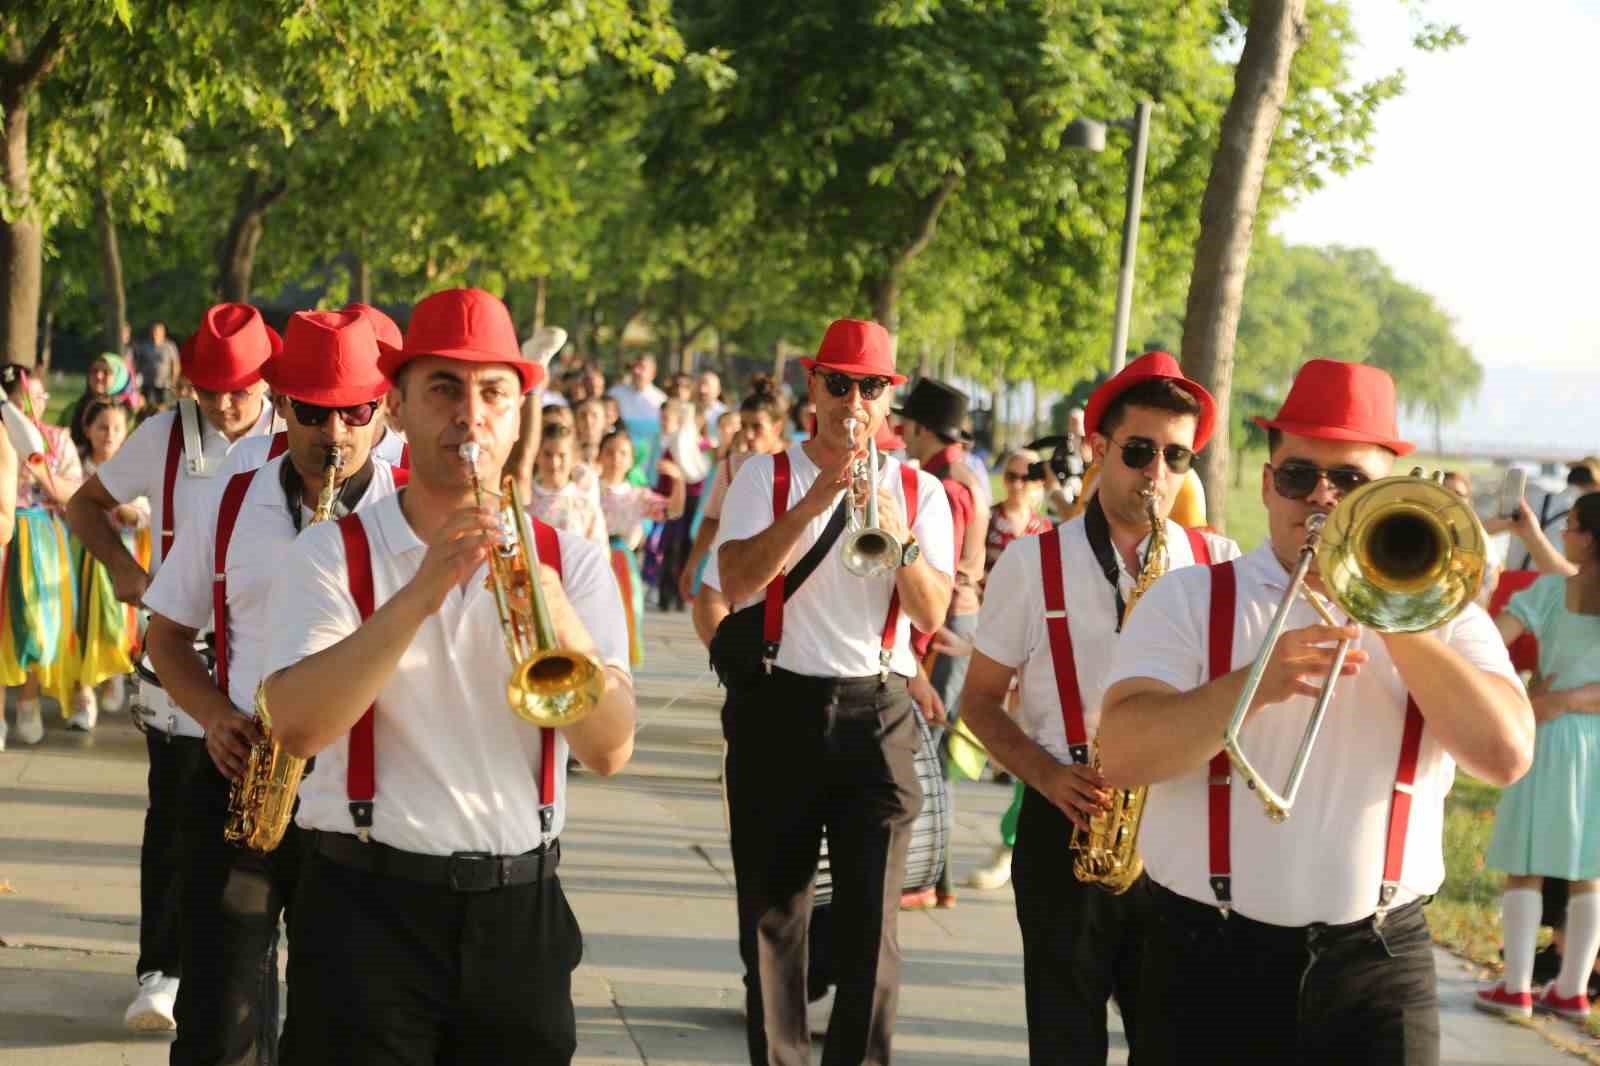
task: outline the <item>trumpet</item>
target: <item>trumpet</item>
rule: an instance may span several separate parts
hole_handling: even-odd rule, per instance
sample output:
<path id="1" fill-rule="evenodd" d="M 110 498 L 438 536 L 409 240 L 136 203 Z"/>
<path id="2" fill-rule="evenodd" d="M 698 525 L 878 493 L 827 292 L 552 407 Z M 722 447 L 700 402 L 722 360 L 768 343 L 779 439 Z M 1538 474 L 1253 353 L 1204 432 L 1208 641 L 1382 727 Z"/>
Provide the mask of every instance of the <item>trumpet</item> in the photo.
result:
<path id="1" fill-rule="evenodd" d="M 1341 625 L 1323 598 L 1305 584 L 1313 560 L 1327 594 L 1352 621 L 1380 632 L 1423 632 L 1450 621 L 1474 598 L 1487 566 L 1487 534 L 1468 503 L 1443 486 L 1441 473 L 1427 479 L 1418 467 L 1408 476 L 1387 477 L 1351 491 L 1329 514 L 1312 514 L 1306 521 L 1307 536 L 1289 583 L 1251 668 L 1223 737 L 1223 748 L 1233 766 L 1260 798 L 1270 819 L 1279 823 L 1289 816 L 1351 642 L 1339 641 L 1282 791 L 1274 791 L 1244 754 L 1239 734 L 1277 641 L 1286 627 L 1290 610 L 1302 594 L 1327 625 Z"/>
<path id="2" fill-rule="evenodd" d="M 575 724 L 591 712 L 604 693 L 604 670 L 594 657 L 558 646 L 540 582 L 540 558 L 514 478 L 505 476 L 499 493 L 501 537 L 490 556 L 486 586 L 491 589 L 513 669 L 507 684 L 507 701 L 518 718 L 548 729 Z M 458 454 L 467 465 L 476 503 L 483 507 L 486 490 L 475 468 L 482 448 L 469 441 L 460 446 Z"/>
<path id="3" fill-rule="evenodd" d="M 841 558 L 844 566 L 853 575 L 864 578 L 892 572 L 900 565 L 903 549 L 899 541 L 879 525 L 877 490 L 879 481 L 879 455 L 875 440 L 869 437 L 867 444 L 867 456 L 854 462 L 852 470 L 852 499 L 846 531 L 841 548 Z M 846 419 L 845 426 L 853 447 L 860 423 L 854 419 Z M 864 496 L 864 503 L 854 502 Z"/>

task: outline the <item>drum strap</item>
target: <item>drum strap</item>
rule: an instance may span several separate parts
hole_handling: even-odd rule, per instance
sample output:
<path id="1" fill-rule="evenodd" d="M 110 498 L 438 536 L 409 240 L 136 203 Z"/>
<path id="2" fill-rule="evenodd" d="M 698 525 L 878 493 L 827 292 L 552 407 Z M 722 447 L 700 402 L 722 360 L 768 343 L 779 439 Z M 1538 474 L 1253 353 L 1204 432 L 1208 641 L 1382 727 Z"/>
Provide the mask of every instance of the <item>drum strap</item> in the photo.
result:
<path id="1" fill-rule="evenodd" d="M 374 705 L 369 707 L 351 730 L 347 763 L 347 799 L 357 836 L 364 841 L 369 839 L 375 799 L 376 771 L 373 733 Z M 353 512 L 339 519 L 338 524 L 345 551 L 350 589 L 362 621 L 366 621 L 376 609 L 370 541 L 359 515 Z M 548 834 L 553 827 L 556 801 L 557 735 L 552 728 L 540 728 L 539 814 L 542 833 Z M 554 528 L 539 520 L 531 519 L 535 545 L 540 562 L 551 567 L 559 579 L 564 576 L 558 533 Z"/>
<path id="2" fill-rule="evenodd" d="M 1375 915 L 1380 926 L 1398 890 L 1403 864 L 1424 722 L 1414 698 L 1409 693 L 1385 837 L 1385 859 Z M 1210 762 L 1208 784 L 1209 860 L 1210 884 L 1224 915 L 1231 909 L 1231 765 L 1225 752 L 1219 752 Z M 1211 567 L 1212 586 L 1209 619 L 1209 679 L 1213 681 L 1231 672 L 1237 591 L 1237 577 L 1231 560 Z"/>
<path id="3" fill-rule="evenodd" d="M 190 476 L 204 477 L 203 446 L 198 421 L 198 412 L 192 400 L 180 400 L 169 437 L 163 473 L 163 495 L 160 534 L 160 561 L 164 561 L 170 553 L 175 535 L 175 504 L 174 495 L 180 463 L 192 447 L 195 454 L 189 457 Z M 269 447 L 268 462 L 287 451 L 287 432 L 275 433 Z"/>
<path id="4" fill-rule="evenodd" d="M 1038 537 L 1046 629 L 1056 683 L 1058 702 L 1069 752 L 1075 763 L 1086 766 L 1090 760 L 1086 724 L 1065 602 L 1064 583 L 1059 527 L 1053 527 Z M 1198 529 L 1186 529 L 1192 552 L 1196 564 L 1209 565 L 1211 561 L 1209 545 Z"/>

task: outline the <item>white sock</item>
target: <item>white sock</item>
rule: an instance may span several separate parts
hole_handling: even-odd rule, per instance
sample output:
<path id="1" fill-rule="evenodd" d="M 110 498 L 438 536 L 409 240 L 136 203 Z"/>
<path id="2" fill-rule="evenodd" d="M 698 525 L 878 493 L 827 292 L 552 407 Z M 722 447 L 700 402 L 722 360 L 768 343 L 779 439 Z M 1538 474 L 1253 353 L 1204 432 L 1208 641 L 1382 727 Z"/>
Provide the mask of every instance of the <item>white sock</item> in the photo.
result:
<path id="1" fill-rule="evenodd" d="M 1542 895 L 1539 889 L 1509 889 L 1502 894 L 1502 922 L 1505 962 L 1503 984 L 1508 993 L 1530 993 L 1536 942 L 1542 907 Z"/>
<path id="2" fill-rule="evenodd" d="M 1569 999 L 1586 991 L 1588 977 L 1600 952 L 1600 892 L 1572 892 L 1569 899 L 1566 915 L 1565 951 L 1562 956 L 1561 966 L 1556 982 L 1556 995 Z"/>

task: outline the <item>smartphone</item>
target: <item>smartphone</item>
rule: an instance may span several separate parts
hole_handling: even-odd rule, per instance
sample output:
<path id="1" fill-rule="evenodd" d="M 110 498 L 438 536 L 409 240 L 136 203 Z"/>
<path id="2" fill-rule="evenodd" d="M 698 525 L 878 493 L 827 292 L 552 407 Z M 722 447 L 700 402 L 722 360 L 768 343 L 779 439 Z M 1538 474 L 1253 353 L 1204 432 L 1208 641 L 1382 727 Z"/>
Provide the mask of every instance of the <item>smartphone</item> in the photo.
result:
<path id="1" fill-rule="evenodd" d="M 1512 468 L 1507 471 L 1500 493 L 1499 516 L 1509 519 L 1516 518 L 1525 493 L 1527 476 L 1525 470 L 1518 468 Z"/>

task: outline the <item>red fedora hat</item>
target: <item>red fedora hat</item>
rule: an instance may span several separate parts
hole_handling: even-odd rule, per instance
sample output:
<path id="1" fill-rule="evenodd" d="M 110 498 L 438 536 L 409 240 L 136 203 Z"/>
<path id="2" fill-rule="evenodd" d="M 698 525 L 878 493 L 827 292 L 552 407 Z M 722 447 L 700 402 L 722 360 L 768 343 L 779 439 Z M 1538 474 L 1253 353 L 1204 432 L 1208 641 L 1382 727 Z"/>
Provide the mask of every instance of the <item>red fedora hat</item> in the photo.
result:
<path id="1" fill-rule="evenodd" d="M 355 311 L 321 312 L 294 312 L 286 328 L 282 353 L 265 366 L 262 374 L 277 395 L 325 407 L 344 407 L 365 403 L 383 396 L 391 386 L 377 365 L 378 343 L 366 317 Z"/>
<path id="2" fill-rule="evenodd" d="M 343 308 L 344 311 L 357 313 L 367 320 L 375 335 L 378 342 L 389 347 L 398 348 L 404 344 L 401 330 L 391 317 L 376 307 L 365 303 L 352 301 Z"/>
<path id="3" fill-rule="evenodd" d="M 185 342 L 180 350 L 180 365 L 183 375 L 198 388 L 214 392 L 223 392 L 246 388 L 261 379 L 263 366 L 282 350 L 282 338 L 264 322 L 258 310 L 250 305 L 238 303 L 221 303 L 208 308 L 195 332 Z"/>
<path id="4" fill-rule="evenodd" d="M 815 358 L 803 358 L 798 361 L 808 370 L 817 369 L 836 371 L 858 376 L 886 376 L 896 386 L 905 383 L 906 377 L 895 372 L 893 340 L 887 330 L 876 322 L 841 318 L 830 324 L 822 340 Z"/>
<path id="5" fill-rule="evenodd" d="M 1169 352 L 1153 351 L 1140 356 L 1125 366 L 1119 373 L 1100 385 L 1090 397 L 1084 412 L 1085 434 L 1098 433 L 1100 421 L 1106 411 L 1117 398 L 1130 388 L 1142 382 L 1152 380 L 1170 380 L 1192 394 L 1200 406 L 1195 435 L 1194 450 L 1202 450 L 1214 432 L 1216 416 L 1215 403 L 1209 392 L 1198 383 L 1184 376 L 1176 359 Z"/>
<path id="6" fill-rule="evenodd" d="M 1396 394 L 1393 379 L 1386 371 L 1374 366 L 1329 359 L 1311 359 L 1299 369 L 1286 399 L 1274 419 L 1254 418 L 1259 427 L 1304 437 L 1375 444 L 1402 456 L 1414 451 L 1415 445 L 1399 439 L 1396 426 Z"/>
<path id="7" fill-rule="evenodd" d="M 507 364 L 517 371 L 525 393 L 545 382 L 545 368 L 523 357 L 512 319 L 504 303 L 484 290 L 469 288 L 444 290 L 424 298 L 414 308 L 401 346 L 382 344 L 378 367 L 391 381 L 410 360 L 422 356 L 435 356 L 471 362 Z"/>

